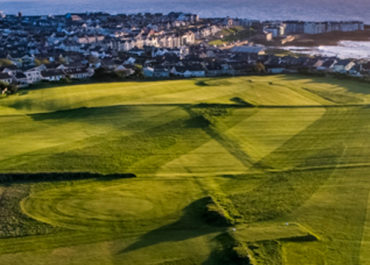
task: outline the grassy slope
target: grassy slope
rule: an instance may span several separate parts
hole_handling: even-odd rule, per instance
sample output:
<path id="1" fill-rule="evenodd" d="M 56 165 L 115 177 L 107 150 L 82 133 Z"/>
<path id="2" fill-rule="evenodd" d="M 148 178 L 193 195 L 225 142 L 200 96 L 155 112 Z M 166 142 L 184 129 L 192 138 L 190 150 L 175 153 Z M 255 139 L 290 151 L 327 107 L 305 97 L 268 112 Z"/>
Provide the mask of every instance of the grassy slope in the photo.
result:
<path id="1" fill-rule="evenodd" d="M 367 213 L 366 220 L 365 220 L 363 233 L 360 250 L 360 263 L 366 265 L 370 264 L 370 259 L 368 251 L 369 251 L 370 247 L 370 196 L 368 196 L 368 202 L 366 212 Z"/>
<path id="2" fill-rule="evenodd" d="M 219 235 L 225 228 L 207 225 L 201 217 L 205 207 L 204 196 L 211 195 L 233 215 L 242 215 L 241 223 L 253 223 L 247 237 L 238 239 L 247 243 L 253 240 L 259 263 L 312 264 L 358 264 L 369 259 L 369 218 L 366 213 L 370 184 L 367 180 L 369 162 L 369 111 L 367 107 L 345 105 L 370 103 L 370 94 L 366 84 L 332 79 L 282 76 L 205 79 L 201 84 L 196 80 L 130 83 L 95 84 L 34 90 L 0 100 L 0 171 L 93 171 L 103 173 L 133 172 L 139 175 L 138 179 L 107 181 L 81 181 L 17 184 L 0 187 L 0 206 L 5 217 L 0 227 L 10 238 L 0 240 L 0 264 L 233 264 L 227 257 L 227 247 Z M 279 241 L 279 226 L 285 222 L 301 224 L 321 240 L 314 242 Z M 204 109 L 191 105 L 199 103 L 235 104 L 230 100 L 236 96 L 261 108 L 232 108 L 228 106 L 211 107 Z M 282 237 L 297 236 L 303 231 L 290 227 Z M 260 239 L 261 231 L 273 231 Z M 330 107 L 338 104 L 342 107 Z"/>

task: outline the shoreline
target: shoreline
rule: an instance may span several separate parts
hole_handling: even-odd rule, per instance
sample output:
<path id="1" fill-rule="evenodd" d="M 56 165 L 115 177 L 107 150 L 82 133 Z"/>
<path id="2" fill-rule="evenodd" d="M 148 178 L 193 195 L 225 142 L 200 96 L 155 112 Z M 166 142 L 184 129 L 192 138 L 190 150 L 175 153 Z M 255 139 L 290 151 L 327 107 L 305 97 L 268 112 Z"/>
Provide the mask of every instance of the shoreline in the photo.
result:
<path id="1" fill-rule="evenodd" d="M 334 32 L 319 34 L 311 35 L 305 34 L 295 36 L 295 40 L 282 45 L 280 46 L 291 46 L 312 47 L 316 47 L 325 45 L 326 46 L 336 46 L 339 42 L 344 41 L 370 41 L 370 30 L 363 30 L 365 31 L 347 32 Z"/>
<path id="2" fill-rule="evenodd" d="M 289 46 L 306 47 L 316 47 L 325 45 L 326 46 L 336 46 L 341 41 L 370 41 L 370 30 L 368 25 L 364 31 L 344 32 L 333 32 L 318 34 L 295 34 L 289 35 L 292 39 L 292 41 L 288 41 L 284 43 L 282 43 L 286 37 L 281 38 L 277 38 L 271 41 L 262 40 L 257 37 L 250 40 L 258 44 L 262 44 L 266 46 L 275 47 L 285 47 Z"/>

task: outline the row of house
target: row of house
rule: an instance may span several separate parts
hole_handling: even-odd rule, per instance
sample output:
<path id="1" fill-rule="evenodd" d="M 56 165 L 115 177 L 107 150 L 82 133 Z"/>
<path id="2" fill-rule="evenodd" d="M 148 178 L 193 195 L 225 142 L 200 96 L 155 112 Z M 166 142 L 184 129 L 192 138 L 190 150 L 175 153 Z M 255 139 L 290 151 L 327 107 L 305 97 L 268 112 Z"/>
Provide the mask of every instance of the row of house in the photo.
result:
<path id="1" fill-rule="evenodd" d="M 152 35 L 154 36 L 141 36 L 132 38 L 130 37 L 125 37 L 118 39 L 110 39 L 101 44 L 109 48 L 114 49 L 117 51 L 129 51 L 135 48 L 141 49 L 145 46 L 148 46 L 160 48 L 167 48 L 171 49 L 178 48 L 194 44 L 196 40 L 194 32 L 189 31 L 182 34 L 165 34 L 158 36 Z"/>
<path id="2" fill-rule="evenodd" d="M 62 51 L 63 53 L 72 52 L 88 55 L 99 56 L 109 56 L 113 52 L 129 51 L 135 48 L 141 49 L 146 46 L 161 48 L 180 48 L 184 46 L 194 45 L 198 41 L 213 35 L 223 29 L 223 24 L 216 24 L 209 20 L 203 21 L 197 15 L 180 13 L 170 13 L 166 15 L 159 14 L 113 15 L 101 13 L 91 13 L 87 14 L 69 14 L 65 16 L 33 17 L 23 17 L 7 16 L 1 19 L 0 28 L 0 41 L 4 44 L 0 46 L 0 58 L 10 57 L 15 58 L 21 58 L 27 55 L 41 57 L 46 53 L 50 53 Z M 23 67 L 28 66 L 26 62 L 22 60 Z"/>
<path id="3" fill-rule="evenodd" d="M 99 62 L 97 66 L 54 64 L 46 65 L 42 65 L 21 71 L 14 66 L 0 68 L 0 81 L 8 83 L 16 83 L 21 86 L 35 83 L 43 80 L 48 81 L 59 81 L 64 78 L 79 79 L 90 78 L 94 73 L 94 68 L 103 68 L 107 71 L 124 73 L 124 77 L 134 74 L 134 64 L 138 63 L 143 65 L 143 76 L 149 78 L 168 78 L 172 76 L 187 78 L 193 77 L 218 76 L 229 75 L 229 76 L 250 74 L 257 72 L 256 65 L 261 63 L 267 72 L 272 74 L 289 73 L 296 73 L 303 70 L 313 72 L 339 73 L 359 77 L 370 76 L 370 63 L 362 60 L 341 60 L 337 58 L 329 57 L 297 57 L 289 56 L 281 57 L 268 54 L 259 54 L 257 50 L 230 50 L 226 51 L 214 50 L 213 54 L 209 53 L 205 56 L 199 57 L 207 47 L 193 47 L 188 56 L 182 59 L 176 54 L 164 50 L 158 53 L 148 48 L 140 53 L 131 55 L 133 60 L 131 64 L 126 64 L 128 60 L 119 60 L 105 59 Z"/>
<path id="4" fill-rule="evenodd" d="M 314 22 L 292 21 L 284 21 L 283 23 L 285 26 L 285 34 L 319 34 L 338 31 L 339 32 L 364 31 L 364 23 L 360 21 L 342 21 L 320 22 Z"/>
<path id="5" fill-rule="evenodd" d="M 206 76 L 206 70 L 202 65 L 198 64 L 192 64 L 194 65 L 184 66 L 173 66 L 172 68 L 160 67 L 162 66 L 152 67 L 148 66 L 143 69 L 143 73 L 145 77 L 154 78 L 167 78 L 171 75 L 175 76 L 188 78 L 193 77 L 202 77 Z"/>
<path id="6" fill-rule="evenodd" d="M 370 73 L 370 62 L 364 61 L 362 60 L 340 59 L 333 57 L 297 57 L 288 56 L 284 57 L 271 57 L 264 62 L 267 72 L 274 74 L 287 73 L 296 73 L 302 70 L 312 72 L 334 73 L 352 76 L 357 77 L 368 77 Z"/>
<path id="7" fill-rule="evenodd" d="M 13 66 L 4 67 L 0 73 L 0 82 L 17 84 L 18 86 L 22 87 L 42 81 L 47 81 L 54 82 L 59 81 L 66 78 L 77 80 L 86 79 L 92 77 L 94 73 L 94 69 L 82 66 L 76 67 L 71 67 L 60 64 L 61 65 L 48 67 L 46 65 L 42 65 L 28 69 L 19 69 Z"/>
<path id="8" fill-rule="evenodd" d="M 312 71 L 323 71 L 343 73 L 360 76 L 366 73 L 366 66 L 363 62 L 351 60 L 346 64 L 341 60 L 334 58 L 317 57 L 313 58 L 303 57 L 297 58 L 276 56 L 266 53 L 266 46 L 245 45 L 245 41 L 219 48 L 208 44 L 214 35 L 226 27 L 242 25 L 273 36 L 284 36 L 289 32 L 310 32 L 334 30 L 350 31 L 362 28 L 363 24 L 356 22 L 302 22 L 296 21 L 262 23 L 254 21 L 226 18 L 216 18 L 200 19 L 195 15 L 171 12 L 167 15 L 157 14 L 110 15 L 104 13 L 70 14 L 63 16 L 18 17 L 12 16 L 0 18 L 0 81 L 24 86 L 42 81 L 58 81 L 64 78 L 77 79 L 89 78 L 100 68 L 104 69 L 103 73 L 112 72 L 120 73 L 120 76 L 129 76 L 137 73 L 137 69 L 143 67 L 143 76 L 151 78 L 165 78 L 171 76 L 192 77 L 228 75 L 240 75 L 254 72 L 255 66 L 263 64 L 269 73 L 294 72 L 303 68 Z M 332 60 L 332 64 L 327 69 L 326 65 Z"/>
<path id="9" fill-rule="evenodd" d="M 263 30 L 266 34 L 270 33 L 273 38 L 284 36 L 291 34 L 319 34 L 331 32 L 341 32 L 364 31 L 364 23 L 360 21 L 344 21 L 340 22 L 334 21 L 318 22 L 296 21 L 267 21 L 263 23 Z"/>

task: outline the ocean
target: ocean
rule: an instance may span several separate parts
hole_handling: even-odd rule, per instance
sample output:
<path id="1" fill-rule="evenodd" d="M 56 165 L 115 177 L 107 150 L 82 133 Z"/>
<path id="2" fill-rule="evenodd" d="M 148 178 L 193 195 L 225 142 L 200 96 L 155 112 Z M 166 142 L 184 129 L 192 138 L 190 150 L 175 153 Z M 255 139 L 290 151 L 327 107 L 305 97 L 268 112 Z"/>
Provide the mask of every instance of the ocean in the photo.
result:
<path id="1" fill-rule="evenodd" d="M 335 46 L 324 46 L 326 45 L 315 47 L 296 47 L 292 46 L 284 47 L 284 49 L 299 53 L 306 54 L 325 56 L 333 57 L 337 57 L 341 59 L 362 59 L 370 61 L 370 41 L 341 41 Z"/>
<path id="2" fill-rule="evenodd" d="M 102 11 L 108 12 L 113 14 L 122 13 L 155 12 L 167 13 L 171 11 L 179 11 L 196 13 L 203 17 L 216 17 L 225 16 L 265 20 L 288 20 L 293 19 L 311 21 L 334 20 L 332 21 L 345 20 L 360 20 L 370 24 L 370 0 L 265 0 L 187 0 L 175 1 L 153 0 L 44 0 L 0 0 L 0 9 L 6 13 L 11 14 L 15 14 L 19 11 L 26 15 L 33 15 L 64 14 L 69 12 Z"/>

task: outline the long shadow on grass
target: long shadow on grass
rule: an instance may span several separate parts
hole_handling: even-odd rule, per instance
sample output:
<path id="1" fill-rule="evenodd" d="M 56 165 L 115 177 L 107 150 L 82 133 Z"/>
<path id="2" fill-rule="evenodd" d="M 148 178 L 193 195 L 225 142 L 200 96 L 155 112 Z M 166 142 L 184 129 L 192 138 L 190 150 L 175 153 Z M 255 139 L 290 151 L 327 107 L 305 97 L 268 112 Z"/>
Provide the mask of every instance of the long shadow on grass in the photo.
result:
<path id="1" fill-rule="evenodd" d="M 131 173 L 127 173 L 107 174 L 108 175 L 103 174 L 87 172 L 35 172 L 33 173 L 0 173 L 0 184 L 20 183 L 37 182 L 63 181 L 90 179 L 102 180 L 109 181 L 117 179 L 134 178 L 137 176 Z"/>
<path id="2" fill-rule="evenodd" d="M 178 242 L 208 234 L 214 232 L 221 232 L 226 229 L 223 227 L 210 226 L 206 224 L 203 218 L 204 212 L 205 214 L 206 204 L 209 203 L 209 198 L 203 198 L 195 201 L 183 209 L 183 214 L 181 218 L 177 221 L 171 224 L 163 226 L 157 229 L 151 231 L 144 235 L 136 242 L 121 251 L 120 250 L 120 254 L 125 253 L 154 245 L 165 242 Z"/>
<path id="3" fill-rule="evenodd" d="M 107 119 L 107 114 L 109 118 L 110 117 L 115 114 L 119 115 L 123 113 L 127 114 L 128 113 L 136 111 L 139 108 L 146 107 L 150 108 L 157 107 L 179 107 L 186 108 L 190 107 L 205 108 L 215 107 L 230 108 L 241 108 L 254 107 L 250 104 L 237 98 L 233 98 L 231 101 L 235 102 L 236 104 L 205 103 L 196 104 L 178 103 L 169 103 L 147 104 L 132 104 L 118 105 L 106 106 L 88 107 L 84 107 L 69 109 L 65 109 L 44 113 L 37 113 L 29 114 L 27 115 L 36 121 L 59 120 L 63 119 L 64 120 L 78 121 L 79 120 L 84 121 L 90 118 L 96 121 L 103 119 Z"/>
<path id="4" fill-rule="evenodd" d="M 111 116 L 112 115 L 118 113 L 120 114 L 134 111 L 132 110 L 134 109 L 124 105 L 120 105 L 118 106 L 114 106 L 92 107 L 84 107 L 72 109 L 53 111 L 55 112 L 29 114 L 28 116 L 32 118 L 32 119 L 36 121 L 55 120 L 61 120 L 59 119 L 67 120 L 71 120 L 75 121 L 77 120 L 81 120 L 85 121 L 86 119 L 91 118 L 98 121 L 102 118 L 107 118 L 107 115 Z"/>

